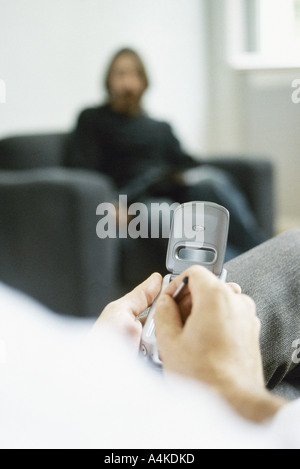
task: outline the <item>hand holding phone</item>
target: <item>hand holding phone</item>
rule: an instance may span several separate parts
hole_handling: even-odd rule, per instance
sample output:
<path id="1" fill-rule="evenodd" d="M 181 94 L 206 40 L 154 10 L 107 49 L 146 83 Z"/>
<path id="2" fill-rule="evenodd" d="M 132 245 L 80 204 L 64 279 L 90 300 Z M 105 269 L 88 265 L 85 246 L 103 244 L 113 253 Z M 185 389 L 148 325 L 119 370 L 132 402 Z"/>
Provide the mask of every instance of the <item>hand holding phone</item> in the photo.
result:
<path id="1" fill-rule="evenodd" d="M 175 211 L 172 226 L 167 254 L 166 267 L 170 273 L 164 277 L 161 293 L 172 280 L 193 265 L 202 265 L 212 272 L 222 280 L 226 281 L 227 272 L 223 267 L 227 244 L 229 224 L 229 213 L 227 209 L 219 205 L 209 202 L 191 202 L 182 205 Z M 143 356 L 149 358 L 153 364 L 160 367 L 162 363 L 159 357 L 156 343 L 154 317 L 158 297 L 150 308 L 143 331 L 141 342 L 141 352 Z"/>

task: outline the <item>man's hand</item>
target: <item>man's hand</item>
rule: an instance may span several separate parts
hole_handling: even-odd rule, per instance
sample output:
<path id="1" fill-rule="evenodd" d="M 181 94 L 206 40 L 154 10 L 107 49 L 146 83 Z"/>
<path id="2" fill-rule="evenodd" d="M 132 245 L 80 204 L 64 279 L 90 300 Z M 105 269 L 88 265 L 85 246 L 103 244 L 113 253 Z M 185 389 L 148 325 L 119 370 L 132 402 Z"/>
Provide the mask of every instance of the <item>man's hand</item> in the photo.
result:
<path id="1" fill-rule="evenodd" d="M 156 333 L 159 351 L 163 362 L 166 367 L 212 383 L 221 379 L 226 379 L 233 374 L 238 374 L 240 379 L 248 380 L 251 371 L 251 378 L 259 385 L 263 385 L 263 376 L 259 345 L 260 324 L 255 312 L 255 304 L 248 296 L 235 292 L 231 286 L 219 280 L 206 269 L 199 267 L 192 267 L 183 274 L 189 279 L 185 295 L 181 297 L 179 304 L 172 299 L 172 295 L 183 278 L 179 276 L 164 292 L 157 303 L 155 320 L 156 326 Z"/>
<path id="2" fill-rule="evenodd" d="M 266 390 L 264 386 L 263 368 L 259 343 L 260 329 L 260 322 L 256 315 L 256 308 L 252 299 L 242 294 L 238 286 L 224 283 L 206 269 L 197 266 L 191 268 L 172 282 L 161 296 L 157 304 L 155 318 L 157 343 L 160 356 L 165 369 L 203 381 L 217 388 L 236 408 L 242 415 L 254 420 L 261 420 L 272 415 L 283 405 L 283 401 L 272 397 Z M 180 298 L 178 303 L 171 298 L 178 286 L 186 275 L 189 280 L 188 285 Z"/>
<path id="3" fill-rule="evenodd" d="M 139 349 L 142 331 L 142 325 L 140 321 L 135 318 L 150 306 L 151 306 L 161 289 L 162 283 L 162 278 L 159 274 L 155 273 L 130 293 L 118 300 L 108 305 L 101 314 L 94 327 L 94 331 L 106 324 L 113 327 L 124 335 L 129 338 L 135 350 L 138 351 Z"/>

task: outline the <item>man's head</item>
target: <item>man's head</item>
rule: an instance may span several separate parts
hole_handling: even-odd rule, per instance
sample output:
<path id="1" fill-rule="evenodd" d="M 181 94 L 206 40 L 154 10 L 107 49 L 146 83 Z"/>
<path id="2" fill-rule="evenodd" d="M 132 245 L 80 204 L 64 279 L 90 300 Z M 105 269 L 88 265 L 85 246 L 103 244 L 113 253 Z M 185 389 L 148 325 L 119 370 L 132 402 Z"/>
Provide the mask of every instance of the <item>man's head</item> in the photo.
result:
<path id="1" fill-rule="evenodd" d="M 141 99 L 149 84 L 147 73 L 143 62 L 139 55 L 133 50 L 128 48 L 124 48 L 117 52 L 114 56 L 108 68 L 105 81 L 106 88 L 108 92 L 110 105 L 115 111 L 127 114 L 138 114 L 141 110 Z"/>

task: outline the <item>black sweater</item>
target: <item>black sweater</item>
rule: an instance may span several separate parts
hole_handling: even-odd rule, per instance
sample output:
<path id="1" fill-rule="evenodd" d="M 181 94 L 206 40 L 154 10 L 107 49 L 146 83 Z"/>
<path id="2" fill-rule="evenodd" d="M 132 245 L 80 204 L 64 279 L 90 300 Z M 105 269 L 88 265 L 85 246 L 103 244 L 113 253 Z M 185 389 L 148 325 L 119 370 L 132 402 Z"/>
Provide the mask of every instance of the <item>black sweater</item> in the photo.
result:
<path id="1" fill-rule="evenodd" d="M 108 105 L 85 110 L 80 114 L 66 162 L 67 166 L 93 170 L 101 172 L 112 178 L 119 191 L 129 194 L 138 192 L 138 186 L 149 185 L 167 174 L 198 165 L 195 161 L 184 153 L 169 124 L 152 119 L 144 114 L 130 116 L 114 112 Z"/>

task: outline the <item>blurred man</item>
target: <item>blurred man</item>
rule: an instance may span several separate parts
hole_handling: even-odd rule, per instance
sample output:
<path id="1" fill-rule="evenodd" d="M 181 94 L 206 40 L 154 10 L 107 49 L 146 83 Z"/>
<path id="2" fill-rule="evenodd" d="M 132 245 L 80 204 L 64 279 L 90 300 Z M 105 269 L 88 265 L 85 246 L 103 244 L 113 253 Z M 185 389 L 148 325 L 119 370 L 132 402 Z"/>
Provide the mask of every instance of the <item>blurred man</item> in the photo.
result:
<path id="1" fill-rule="evenodd" d="M 224 206 L 230 211 L 231 219 L 227 260 L 259 244 L 265 240 L 249 208 L 244 196 L 237 188 L 228 174 L 204 165 L 199 171 L 200 163 L 184 153 L 169 124 L 152 119 L 143 111 L 142 98 L 149 85 L 146 69 L 139 55 L 133 49 L 121 49 L 113 58 L 108 68 L 105 80 L 108 97 L 107 103 L 98 107 L 85 110 L 80 114 L 69 154 L 66 161 L 67 166 L 78 167 L 98 171 L 110 177 L 116 188 L 116 201 L 119 194 L 127 195 L 130 203 L 136 202 L 171 201 L 181 203 L 193 200 L 207 200 Z M 158 239 L 153 241 L 158 248 L 158 258 L 164 261 L 166 242 L 160 243 Z M 186 170 L 198 167 L 196 180 L 190 185 Z M 151 270 L 160 270 L 161 264 L 151 266 Z"/>

